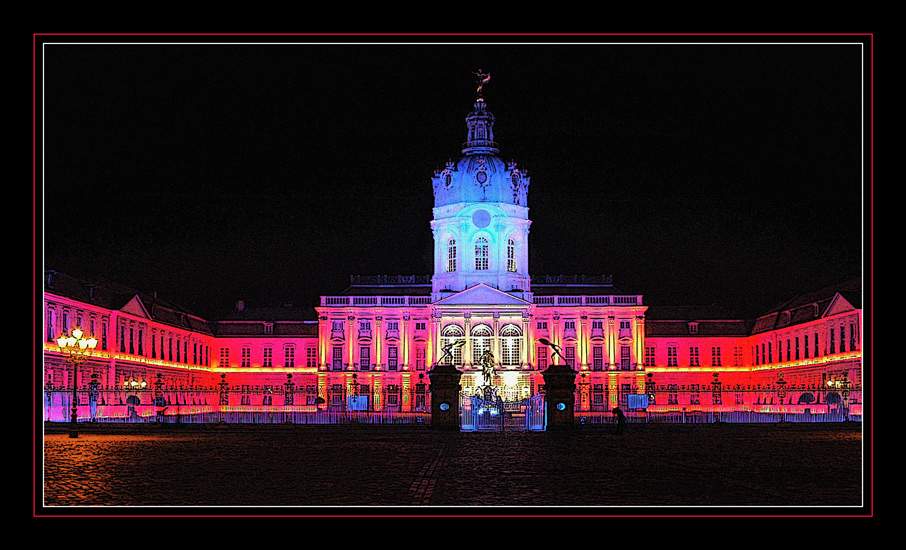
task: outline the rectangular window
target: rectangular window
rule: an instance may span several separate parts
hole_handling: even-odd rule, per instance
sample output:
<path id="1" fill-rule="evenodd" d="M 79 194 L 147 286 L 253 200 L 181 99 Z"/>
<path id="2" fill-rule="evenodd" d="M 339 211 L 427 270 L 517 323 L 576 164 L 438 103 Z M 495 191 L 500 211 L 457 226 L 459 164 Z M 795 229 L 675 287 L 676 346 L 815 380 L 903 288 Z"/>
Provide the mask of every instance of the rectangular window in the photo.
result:
<path id="1" fill-rule="evenodd" d="M 668 405 L 674 405 L 678 404 L 678 384 L 668 384 L 667 386 L 668 396 L 668 400 L 667 398 Z"/>
<path id="2" fill-rule="evenodd" d="M 284 346 L 284 367 L 291 368 L 295 367 L 295 346 L 289 345 Z"/>
<path id="3" fill-rule="evenodd" d="M 593 357 L 592 366 L 593 370 L 598 371 L 603 370 L 603 346 L 593 346 L 592 351 L 592 359 Z"/>
<path id="4" fill-rule="evenodd" d="M 690 404 L 695 405 L 700 405 L 700 392 L 699 394 L 700 386 L 697 384 L 690 384 Z"/>
<path id="5" fill-rule="evenodd" d="M 417 371 L 424 371 L 426 368 L 426 346 L 422 343 L 416 343 L 415 348 L 415 366 Z"/>
<path id="6" fill-rule="evenodd" d="M 798 336 L 794 338 L 795 347 L 794 345 L 795 360 L 799 360 L 800 358 L 800 345 L 799 338 Z"/>
<path id="7" fill-rule="evenodd" d="M 721 347 L 712 347 L 711 362 L 712 366 L 722 366 L 721 361 Z"/>
<path id="8" fill-rule="evenodd" d="M 537 330 L 541 330 L 546 331 L 547 329 L 547 321 L 538 321 L 536 325 L 537 329 Z"/>
<path id="9" fill-rule="evenodd" d="M 273 367 L 273 351 L 272 347 L 265 347 L 263 350 L 263 362 L 262 367 Z"/>
<path id="10" fill-rule="evenodd" d="M 454 272 L 457 270 L 456 261 L 456 241 L 452 239 L 448 241 L 447 252 L 447 272 Z"/>
<path id="11" fill-rule="evenodd" d="M 332 370 L 337 371 L 343 370 L 343 346 L 334 346 L 332 349 Z"/>
<path id="12" fill-rule="evenodd" d="M 699 351 L 698 347 L 690 347 L 689 354 L 689 362 L 690 366 L 700 366 L 699 359 Z"/>
<path id="13" fill-rule="evenodd" d="M 842 353 L 846 351 L 845 328 L 841 325 L 839 329 L 840 345 L 840 352 Z"/>
<path id="14" fill-rule="evenodd" d="M 670 366 L 674 367 L 678 365 L 677 358 L 677 348 L 674 346 L 668 346 L 667 351 L 667 366 L 670 367 Z"/>
<path id="15" fill-rule="evenodd" d="M 829 353 L 832 354 L 836 353 L 835 342 L 836 341 L 835 336 L 835 332 L 832 326 L 829 330 Z"/>
<path id="16" fill-rule="evenodd" d="M 621 370 L 630 370 L 631 365 L 630 364 L 630 346 L 621 346 L 621 355 L 620 360 L 621 366 Z"/>
<path id="17" fill-rule="evenodd" d="M 370 358 L 370 347 L 361 347 L 360 350 L 360 370 L 365 371 L 370 370 L 371 363 Z"/>
<path id="18" fill-rule="evenodd" d="M 803 347 L 804 351 L 804 358 L 809 358 L 809 339 L 808 335 L 804 335 L 804 345 Z"/>
<path id="19" fill-rule="evenodd" d="M 220 353 L 219 368 L 229 368 L 229 348 L 220 348 Z"/>
<path id="20" fill-rule="evenodd" d="M 157 355 L 156 342 L 157 342 L 156 338 L 156 334 L 152 334 L 151 343 L 151 355 L 152 359 L 156 359 Z"/>
<path id="21" fill-rule="evenodd" d="M 251 351 L 250 347 L 243 347 L 241 350 L 241 367 L 246 367 L 246 368 L 251 366 Z M 178 345 L 177 348 L 178 350 Z"/>
<path id="22" fill-rule="evenodd" d="M 394 406 L 399 405 L 400 401 L 400 387 L 396 385 L 388 385 L 387 388 L 387 396 L 386 394 L 387 405 Z"/>
<path id="23" fill-rule="evenodd" d="M 46 340 L 50 342 L 54 341 L 57 335 L 56 334 L 54 325 L 55 317 L 55 312 L 52 310 L 47 310 L 46 315 Z"/>
<path id="24" fill-rule="evenodd" d="M 814 357 L 819 357 L 819 344 L 818 333 L 814 333 Z"/>
<path id="25" fill-rule="evenodd" d="M 318 358 L 317 355 L 317 347 L 306 347 L 306 367 L 313 367 L 311 368 L 317 367 Z"/>
<path id="26" fill-rule="evenodd" d="M 537 365 L 539 369 L 543 369 L 547 368 L 548 364 L 548 346 L 539 346 L 537 349 Z"/>
<path id="27" fill-rule="evenodd" d="M 645 367 L 651 367 L 655 366 L 655 346 L 646 346 L 645 351 Z"/>
<path id="28" fill-rule="evenodd" d="M 475 270 L 489 270 L 488 255 L 489 250 L 487 242 L 484 238 L 479 238 L 475 246 Z"/>
<path id="29" fill-rule="evenodd" d="M 567 363 L 571 368 L 575 368 L 575 362 L 576 348 L 573 346 L 567 346 L 565 349 L 565 358 Z"/>
<path id="30" fill-rule="evenodd" d="M 426 323 L 424 322 L 416 322 L 415 325 L 415 330 L 418 331 L 422 331 L 426 330 Z"/>
<path id="31" fill-rule="evenodd" d="M 742 356 L 743 352 L 742 351 L 742 347 L 734 347 L 734 366 L 742 366 L 743 362 Z"/>
<path id="32" fill-rule="evenodd" d="M 390 346 L 387 348 L 388 356 L 387 358 L 388 362 L 388 371 L 397 371 L 398 367 L 398 347 L 394 346 Z"/>
<path id="33" fill-rule="evenodd" d="M 856 350 L 857 348 L 856 327 L 855 323 L 850 323 L 850 350 Z"/>
<path id="34" fill-rule="evenodd" d="M 417 371 L 424 371 L 426 367 L 426 346 L 421 343 L 416 343 L 415 350 L 415 365 Z"/>

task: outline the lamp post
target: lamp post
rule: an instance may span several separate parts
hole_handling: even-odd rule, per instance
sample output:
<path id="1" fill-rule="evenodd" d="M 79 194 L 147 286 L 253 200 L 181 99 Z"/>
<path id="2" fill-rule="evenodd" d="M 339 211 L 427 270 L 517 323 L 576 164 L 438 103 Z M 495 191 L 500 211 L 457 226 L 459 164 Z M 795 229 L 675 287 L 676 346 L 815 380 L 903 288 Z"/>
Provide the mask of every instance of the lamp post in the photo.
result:
<path id="1" fill-rule="evenodd" d="M 777 392 L 780 408 L 779 410 L 780 414 L 780 422 L 784 422 L 784 414 L 783 401 L 787 394 L 786 387 L 786 382 L 783 377 L 783 371 L 778 374 L 778 379 L 776 383 L 777 387 Z"/>
<path id="2" fill-rule="evenodd" d="M 71 331 L 69 337 L 64 334 L 57 339 L 57 343 L 66 360 L 72 367 L 72 398 L 70 428 L 69 438 L 78 438 L 77 417 L 77 411 L 78 399 L 77 390 L 78 370 L 81 364 L 85 362 L 91 355 L 97 344 L 97 340 L 93 337 L 83 338 L 83 330 L 76 328 Z"/>

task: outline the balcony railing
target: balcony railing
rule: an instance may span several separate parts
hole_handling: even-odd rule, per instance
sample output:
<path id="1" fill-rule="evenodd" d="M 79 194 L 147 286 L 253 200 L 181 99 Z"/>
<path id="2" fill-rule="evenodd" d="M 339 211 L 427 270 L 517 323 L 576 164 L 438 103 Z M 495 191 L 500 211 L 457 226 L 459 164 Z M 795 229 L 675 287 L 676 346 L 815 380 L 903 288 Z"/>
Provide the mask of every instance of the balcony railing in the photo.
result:
<path id="1" fill-rule="evenodd" d="M 536 295 L 532 298 L 535 305 L 575 305 L 598 306 L 607 306 L 640 305 L 643 303 L 641 295 L 579 295 L 557 296 L 542 296 Z"/>
<path id="2" fill-rule="evenodd" d="M 429 296 L 321 296 L 321 306 L 338 306 L 345 307 L 349 306 L 358 307 L 373 307 L 379 305 L 383 307 L 403 307 L 417 305 L 426 305 L 431 303 Z"/>

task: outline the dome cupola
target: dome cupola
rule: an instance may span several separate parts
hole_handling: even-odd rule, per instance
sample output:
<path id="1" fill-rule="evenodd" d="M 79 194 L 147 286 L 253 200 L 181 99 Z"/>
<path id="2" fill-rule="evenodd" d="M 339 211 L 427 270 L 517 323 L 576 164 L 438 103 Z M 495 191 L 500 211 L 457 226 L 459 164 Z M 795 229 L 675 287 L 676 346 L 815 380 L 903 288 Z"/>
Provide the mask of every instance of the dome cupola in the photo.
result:
<path id="1" fill-rule="evenodd" d="M 481 94 L 483 85 L 489 80 L 489 75 L 479 72 L 479 95 L 466 119 L 467 131 L 467 140 L 463 145 L 462 152 L 463 156 L 456 162 L 450 161 L 443 170 L 436 171 L 432 180 L 435 197 L 435 208 L 459 203 L 494 202 L 526 207 L 529 178 L 512 163 L 506 163 L 498 157 L 499 150 L 493 134 L 494 116 L 488 109 L 487 104 Z"/>

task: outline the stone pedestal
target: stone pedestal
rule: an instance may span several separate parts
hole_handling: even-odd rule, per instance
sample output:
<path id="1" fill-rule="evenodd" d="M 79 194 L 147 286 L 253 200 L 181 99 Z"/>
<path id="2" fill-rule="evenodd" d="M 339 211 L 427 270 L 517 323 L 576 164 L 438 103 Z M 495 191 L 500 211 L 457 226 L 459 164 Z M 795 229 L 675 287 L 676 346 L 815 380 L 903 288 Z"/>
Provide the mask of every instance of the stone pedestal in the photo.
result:
<path id="1" fill-rule="evenodd" d="M 433 430 L 460 430 L 460 398 L 462 373 L 452 365 L 435 365 L 428 374 L 430 382 L 431 402 L 431 424 Z"/>
<path id="2" fill-rule="evenodd" d="M 575 385 L 576 372 L 568 364 L 550 365 L 542 374 L 544 381 L 545 402 L 547 418 L 547 429 L 552 431 L 572 429 L 574 425 Z"/>

